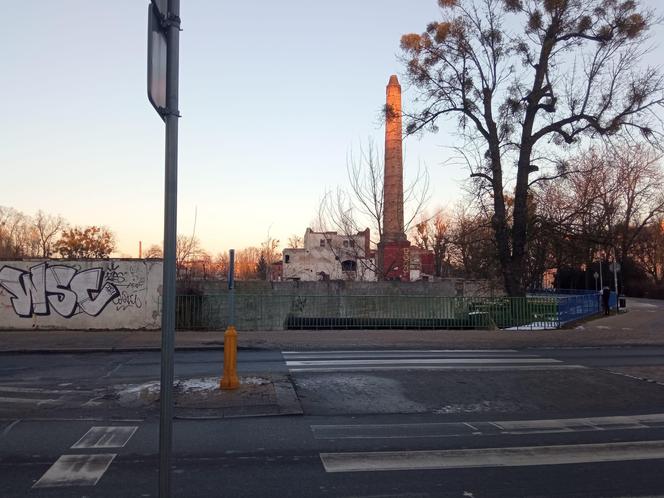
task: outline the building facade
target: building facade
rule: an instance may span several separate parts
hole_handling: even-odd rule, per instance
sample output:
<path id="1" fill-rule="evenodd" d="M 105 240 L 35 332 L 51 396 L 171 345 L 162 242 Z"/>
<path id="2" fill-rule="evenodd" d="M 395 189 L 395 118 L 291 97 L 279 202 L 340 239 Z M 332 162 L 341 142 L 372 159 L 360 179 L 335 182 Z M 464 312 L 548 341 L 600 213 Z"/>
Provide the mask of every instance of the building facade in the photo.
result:
<path id="1" fill-rule="evenodd" d="M 374 254 L 370 251 L 370 232 L 368 228 L 364 231 L 351 235 L 339 234 L 335 232 L 317 232 L 308 227 L 304 235 L 302 248 L 287 248 L 283 250 L 282 279 L 288 281 L 346 280 L 355 281 L 376 281 Z"/>

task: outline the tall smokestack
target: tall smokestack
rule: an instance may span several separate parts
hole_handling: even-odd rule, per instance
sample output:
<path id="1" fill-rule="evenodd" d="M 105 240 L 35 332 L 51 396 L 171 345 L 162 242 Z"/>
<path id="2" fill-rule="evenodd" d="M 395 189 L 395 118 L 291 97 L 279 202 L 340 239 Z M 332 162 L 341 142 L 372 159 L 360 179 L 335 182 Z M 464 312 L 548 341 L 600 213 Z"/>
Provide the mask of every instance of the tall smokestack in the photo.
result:
<path id="1" fill-rule="evenodd" d="M 403 198 L 403 168 L 402 145 L 402 120 L 401 87 L 396 75 L 391 75 L 386 90 L 386 105 L 385 110 L 386 116 L 385 139 L 384 174 L 384 193 L 383 232 L 381 236 L 381 241 L 388 242 L 406 240 L 404 229 Z"/>

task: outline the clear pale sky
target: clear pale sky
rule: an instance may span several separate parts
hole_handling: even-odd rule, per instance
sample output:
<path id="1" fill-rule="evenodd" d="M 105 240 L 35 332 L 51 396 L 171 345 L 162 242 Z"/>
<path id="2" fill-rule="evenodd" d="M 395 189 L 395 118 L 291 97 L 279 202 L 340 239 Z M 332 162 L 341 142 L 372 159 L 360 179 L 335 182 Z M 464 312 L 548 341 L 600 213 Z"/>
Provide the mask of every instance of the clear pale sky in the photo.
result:
<path id="1" fill-rule="evenodd" d="M 379 119 L 390 74 L 404 74 L 398 58 L 401 34 L 423 31 L 427 23 L 440 17 L 436 0 L 338 0 L 334 2 L 299 0 L 238 2 L 181 0 L 182 23 L 180 65 L 179 233 L 190 234 L 197 208 L 197 236 L 210 253 L 259 244 L 269 232 L 285 245 L 289 234 L 302 234 L 315 216 L 322 193 L 346 182 L 346 155 L 372 136 L 382 150 L 383 130 Z M 121 253 L 137 257 L 139 240 L 146 247 L 163 239 L 164 125 L 146 99 L 147 0 L 92 1 L 88 0 L 0 0 L 3 16 L 0 40 L 2 115 L 0 122 L 0 168 L 3 177 L 0 203 L 33 215 L 38 209 L 63 216 L 74 225 L 106 225 L 116 233 Z M 406 140 L 405 177 L 421 163 L 428 165 L 432 181 L 432 207 L 449 206 L 461 196 L 460 181 L 468 175 L 465 169 L 447 164 L 452 138 L 444 132 Z M 405 109 L 409 104 L 407 84 L 402 76 Z M 656 8 L 656 0 L 645 2 Z"/>

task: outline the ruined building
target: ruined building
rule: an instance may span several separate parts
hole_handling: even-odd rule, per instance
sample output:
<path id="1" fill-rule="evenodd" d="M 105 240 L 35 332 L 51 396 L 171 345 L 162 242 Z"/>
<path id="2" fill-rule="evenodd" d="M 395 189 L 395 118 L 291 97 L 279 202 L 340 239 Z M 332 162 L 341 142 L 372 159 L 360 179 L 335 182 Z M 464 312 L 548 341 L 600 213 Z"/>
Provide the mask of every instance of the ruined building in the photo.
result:
<path id="1" fill-rule="evenodd" d="M 375 280 L 375 262 L 370 247 L 370 232 L 368 228 L 364 231 L 353 235 L 345 235 L 334 232 L 316 232 L 308 227 L 304 235 L 302 248 L 286 248 L 283 252 L 282 280 L 316 281 L 321 280 L 355 280 L 368 281 Z"/>

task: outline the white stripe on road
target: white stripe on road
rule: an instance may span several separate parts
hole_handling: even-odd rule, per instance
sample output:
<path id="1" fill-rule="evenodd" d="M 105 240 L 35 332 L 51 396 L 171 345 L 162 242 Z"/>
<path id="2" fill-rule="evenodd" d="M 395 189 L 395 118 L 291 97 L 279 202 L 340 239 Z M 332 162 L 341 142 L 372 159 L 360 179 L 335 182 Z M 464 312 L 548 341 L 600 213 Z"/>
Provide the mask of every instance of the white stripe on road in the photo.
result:
<path id="1" fill-rule="evenodd" d="M 91 393 L 94 391 L 86 390 L 49 390 L 45 389 L 24 387 L 10 386 L 6 386 L 0 385 L 0 392 L 21 393 L 26 393 L 30 394 L 34 393 L 41 394 L 84 394 Z"/>
<path id="2" fill-rule="evenodd" d="M 642 415 L 560 419 L 495 421 L 466 423 L 462 422 L 409 424 L 368 424 L 346 425 L 311 425 L 315 439 L 384 439 L 445 437 L 496 434 L 529 434 L 592 431 L 623 429 L 636 429 L 664 427 L 664 413 Z"/>
<path id="3" fill-rule="evenodd" d="M 286 361 L 301 360 L 340 359 L 345 359 L 372 358 L 376 359 L 399 358 L 405 359 L 412 358 L 485 358 L 489 359 L 494 358 L 512 358 L 516 357 L 523 358 L 539 358 L 539 355 L 521 354 L 517 356 L 514 354 L 492 353 L 482 354 L 474 354 L 464 353 L 460 354 L 442 353 L 421 353 L 417 354 L 393 353 L 384 353 L 382 354 L 370 353 L 358 355 L 352 355 L 337 353 L 336 354 L 322 355 L 284 355 Z"/>
<path id="4" fill-rule="evenodd" d="M 517 353 L 517 350 L 505 349 L 483 349 L 479 350 L 461 349 L 433 350 L 393 350 L 345 350 L 317 351 L 282 351 L 282 354 L 287 355 L 297 355 L 301 354 L 312 355 L 343 354 L 390 353 L 407 353 L 411 354 L 428 353 L 482 353 Z"/>
<path id="5" fill-rule="evenodd" d="M 363 371 L 418 370 L 429 370 L 433 371 L 442 370 L 469 371 L 482 371 L 486 370 L 493 371 L 535 371 L 558 370 L 586 369 L 586 367 L 579 365 L 568 365 L 550 364 L 552 365 L 512 366 L 508 365 L 502 366 L 438 366 L 434 365 L 428 366 L 409 365 L 401 366 L 347 367 L 342 366 L 331 368 L 289 368 L 289 372 L 307 372 L 330 373 L 345 371 L 350 371 L 359 372 Z"/>
<path id="6" fill-rule="evenodd" d="M 59 487 L 72 486 L 95 486 L 106 471 L 117 454 L 97 454 L 95 455 L 62 455 L 33 486 L 33 488 Z"/>
<path id="7" fill-rule="evenodd" d="M 538 364 L 546 363 L 550 364 L 563 363 L 559 360 L 542 358 L 531 358 L 514 357 L 510 358 L 434 358 L 412 359 L 389 359 L 385 360 L 381 359 L 345 360 L 321 360 L 299 361 L 287 361 L 285 365 L 294 367 L 309 366 L 338 366 L 365 365 L 390 365 L 411 364 L 415 365 L 460 364 Z"/>
<path id="8" fill-rule="evenodd" d="M 123 448 L 137 430 L 138 426 L 109 426 L 107 427 L 93 427 L 70 448 L 74 449 L 95 448 Z"/>
<path id="9" fill-rule="evenodd" d="M 320 457 L 326 472 L 392 471 L 489 467 L 501 467 L 570 464 L 657 459 L 664 459 L 664 440 L 614 443 L 520 447 L 445 450 L 374 452 L 321 453 Z"/>
<path id="10" fill-rule="evenodd" d="M 0 397 L 0 403 L 29 404 L 34 404 L 40 406 L 46 404 L 54 404 L 61 403 L 61 400 L 47 399 L 14 398 L 10 397 Z"/>

